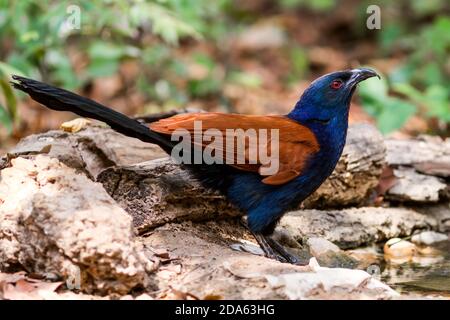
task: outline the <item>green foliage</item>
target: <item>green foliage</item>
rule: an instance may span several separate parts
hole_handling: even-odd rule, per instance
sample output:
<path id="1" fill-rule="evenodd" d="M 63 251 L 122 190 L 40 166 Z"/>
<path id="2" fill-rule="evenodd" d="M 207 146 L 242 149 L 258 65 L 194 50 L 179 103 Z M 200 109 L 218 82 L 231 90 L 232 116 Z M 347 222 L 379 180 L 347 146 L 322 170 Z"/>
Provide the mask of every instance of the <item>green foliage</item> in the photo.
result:
<path id="1" fill-rule="evenodd" d="M 410 19 L 400 19 L 394 15 L 388 15 L 383 21 L 382 29 L 379 35 L 379 42 L 381 50 L 386 55 L 392 55 L 399 51 L 408 53 L 402 63 L 392 70 L 389 76 L 390 90 L 394 93 L 401 95 L 401 99 L 387 96 L 388 82 L 383 83 L 386 88 L 382 91 L 370 88 L 376 80 L 371 80 L 366 84 L 361 85 L 364 108 L 376 117 L 378 123 L 383 132 L 399 129 L 411 115 L 416 114 L 429 118 L 436 118 L 443 122 L 450 123 L 450 81 L 448 65 L 448 58 L 450 54 L 450 18 L 439 13 L 449 4 L 442 0 L 425 1 L 397 2 L 397 12 L 402 15 L 408 6 L 413 15 Z M 414 20 L 423 17 L 434 17 L 429 23 L 419 24 Z M 381 1 L 381 7 L 386 6 L 386 2 Z M 378 99 L 376 103 L 372 101 Z"/>
<path id="2" fill-rule="evenodd" d="M 360 84 L 360 88 L 359 92 L 365 109 L 376 119 L 378 128 L 384 133 L 388 133 L 402 127 L 409 117 L 416 113 L 416 106 L 408 101 L 394 97 L 389 96 L 388 91 L 388 83 L 384 78 L 380 79 L 372 78 Z"/>
<path id="3" fill-rule="evenodd" d="M 400 83 L 394 84 L 390 87 L 394 93 L 401 94 L 403 98 L 393 97 L 388 94 L 388 83 L 383 77 L 381 80 L 375 79 L 370 79 L 362 83 L 359 90 L 364 108 L 377 120 L 377 125 L 383 133 L 388 133 L 401 128 L 410 117 L 418 112 L 424 116 L 430 118 L 437 118 L 443 121 L 450 122 L 450 99 L 447 89 L 439 85 L 432 85 L 422 92 L 407 83 Z"/>
<path id="4" fill-rule="evenodd" d="M 2 102 L 0 122 L 10 129 L 16 116 L 16 99 L 7 82 L 11 73 L 22 74 L 54 83 L 68 89 L 76 89 L 94 78 L 116 74 L 122 61 L 129 59 L 134 59 L 142 63 L 143 75 L 139 80 L 141 90 L 150 95 L 158 94 L 152 87 L 158 80 L 149 75 L 151 70 L 153 74 L 160 72 L 162 78 L 167 75 L 165 70 L 182 72 L 172 49 L 183 38 L 199 39 L 217 32 L 217 28 L 210 28 L 214 21 L 213 17 L 221 12 L 221 8 L 227 4 L 228 0 L 211 1 L 207 0 L 192 1 L 188 0 L 121 0 L 115 1 L 103 0 L 56 1 L 19 0 L 0 0 L 0 45 L 8 49 L 0 53 L 0 102 Z M 219 83 L 214 83 L 210 77 L 199 82 L 194 81 L 188 85 L 193 96 L 217 92 Z M 73 3 L 80 7 L 80 28 L 71 30 L 64 24 L 72 14 L 68 9 Z M 79 54 L 85 55 L 83 60 L 88 62 L 87 66 L 75 72 L 73 56 Z M 187 95 L 171 92 L 179 102 L 186 101 Z M 172 83 L 167 83 L 170 91 L 178 91 Z"/>
<path id="5" fill-rule="evenodd" d="M 432 85 L 428 87 L 423 93 L 419 91 L 410 85 L 406 83 L 397 84 L 392 87 L 394 91 L 402 94 L 415 104 L 422 106 L 425 110 L 425 115 L 428 117 L 432 117 L 437 118 L 443 121 L 450 122 L 450 100 L 449 93 L 447 89 L 440 85 Z"/>
<path id="6" fill-rule="evenodd" d="M 405 66 L 406 69 L 409 70 L 409 80 L 422 86 L 445 85 L 450 92 L 450 79 L 445 67 L 450 51 L 450 18 L 446 17 L 437 17 L 432 24 L 422 29 L 417 36 L 412 35 L 407 39 L 414 49 Z"/>
<path id="7" fill-rule="evenodd" d="M 17 109 L 17 100 L 9 83 L 10 78 L 11 74 L 16 74 L 20 75 L 21 72 L 7 64 L 0 62 L 0 94 L 1 92 L 0 98 L 3 97 L 0 101 L 4 99 L 4 104 L 0 103 L 0 124 L 6 127 L 8 132 L 11 132 L 13 123 L 17 120 L 18 116 Z"/>
<path id="8" fill-rule="evenodd" d="M 194 99 L 218 98 L 225 83 L 232 83 L 250 88 L 260 87 L 262 80 L 256 73 L 244 72 L 234 65 L 230 65 L 221 46 L 229 37 L 245 29 L 247 24 L 266 19 L 274 7 L 278 14 L 306 8 L 330 20 L 329 11 L 341 4 L 335 0 L 282 0 L 274 3 L 273 7 L 262 12 L 241 12 L 234 0 L 80 0 L 76 1 L 0 0 L 0 113 L 0 124 L 10 129 L 18 118 L 16 92 L 9 87 L 10 74 L 16 73 L 43 80 L 71 90 L 79 88 L 96 78 L 114 75 L 125 60 L 134 60 L 141 68 L 135 84 L 142 95 L 160 105 L 180 106 Z M 449 123 L 450 82 L 448 60 L 450 53 L 450 18 L 444 14 L 449 9 L 447 0 L 409 1 L 368 0 L 359 7 L 360 16 L 365 18 L 367 4 L 378 4 L 382 9 L 382 29 L 377 31 L 379 52 L 373 55 L 389 58 L 394 57 L 401 63 L 382 82 L 372 79 L 361 85 L 361 96 L 364 108 L 376 118 L 381 130 L 386 133 L 399 128 L 415 113 Z M 281 48 L 279 54 L 289 62 L 284 79 L 287 85 L 307 77 L 311 70 L 307 49 L 290 40 L 289 45 Z M 68 30 L 64 24 L 70 14 L 66 9 L 75 3 L 81 10 L 81 29 Z M 206 40 L 208 45 L 192 50 L 192 40 Z M 335 43 L 334 33 L 329 35 L 330 45 Z M 176 49 L 179 43 L 183 44 L 183 51 Z M 351 36 L 362 36 L 357 32 Z"/>
<path id="9" fill-rule="evenodd" d="M 333 8 L 336 4 L 336 0 L 281 0 L 280 2 L 282 7 L 289 9 L 290 8 L 300 7 L 304 7 L 309 8 L 316 11 L 327 11 Z"/>

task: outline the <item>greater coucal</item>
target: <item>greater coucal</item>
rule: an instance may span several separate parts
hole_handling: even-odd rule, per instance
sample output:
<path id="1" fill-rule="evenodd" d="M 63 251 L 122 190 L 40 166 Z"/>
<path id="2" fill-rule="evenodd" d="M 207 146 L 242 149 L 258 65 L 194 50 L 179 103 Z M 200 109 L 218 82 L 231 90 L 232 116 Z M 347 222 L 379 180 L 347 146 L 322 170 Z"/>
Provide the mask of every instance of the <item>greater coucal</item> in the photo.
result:
<path id="1" fill-rule="evenodd" d="M 89 99 L 68 91 L 34 80 L 14 75 L 13 87 L 27 93 L 36 101 L 51 109 L 62 111 L 70 111 L 80 116 L 92 118 L 105 122 L 113 129 L 125 135 L 158 145 L 170 155 L 177 144 L 170 137 L 179 130 L 195 134 L 195 121 L 201 121 L 201 133 L 208 137 L 209 128 L 224 133 L 229 129 L 278 130 L 278 170 L 270 174 L 263 173 L 264 164 L 259 159 L 254 163 L 243 163 L 229 162 L 240 156 L 248 161 L 249 146 L 240 151 L 216 150 L 216 152 L 222 151 L 223 163 L 187 163 L 181 164 L 188 170 L 206 187 L 219 190 L 235 205 L 247 214 L 247 225 L 268 257 L 297 264 L 298 259 L 285 250 L 281 245 L 270 237 L 277 223 L 285 212 L 297 206 L 318 188 L 333 171 L 344 148 L 348 125 L 348 118 L 350 101 L 358 83 L 370 77 L 379 76 L 373 70 L 364 68 L 329 73 L 315 80 L 304 92 L 291 112 L 287 115 L 267 116 L 214 113 L 196 113 L 175 115 L 146 125 Z M 192 138 L 191 159 L 208 146 L 204 140 L 195 142 Z M 273 140 L 270 141 L 259 147 L 268 149 Z"/>

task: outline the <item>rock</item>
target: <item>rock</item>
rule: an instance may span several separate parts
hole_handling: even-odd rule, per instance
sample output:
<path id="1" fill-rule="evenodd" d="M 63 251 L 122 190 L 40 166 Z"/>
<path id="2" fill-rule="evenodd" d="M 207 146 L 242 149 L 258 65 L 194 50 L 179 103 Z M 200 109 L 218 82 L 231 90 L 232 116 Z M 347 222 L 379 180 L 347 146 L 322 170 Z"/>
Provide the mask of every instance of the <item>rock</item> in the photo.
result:
<path id="1" fill-rule="evenodd" d="M 413 257 L 417 251 L 417 247 L 412 243 L 408 241 L 397 238 L 393 238 L 388 240 L 384 246 L 383 249 L 385 255 L 385 259 L 389 261 L 393 261 L 398 263 L 402 263 L 407 261 L 411 261 Z"/>
<path id="2" fill-rule="evenodd" d="M 311 256 L 315 257 L 322 266 L 337 268 L 354 268 L 358 264 L 357 261 L 339 249 L 336 245 L 329 241 L 323 238 L 315 237 L 310 237 L 306 242 L 309 252 Z"/>
<path id="3" fill-rule="evenodd" d="M 378 247 L 372 246 L 368 247 L 358 248 L 354 249 L 345 251 L 348 255 L 355 259 L 359 262 L 358 267 L 358 268 L 369 269 L 369 267 L 374 265 L 378 266 L 381 262 L 382 258 L 382 255 L 378 253 L 377 248 Z"/>
<path id="4" fill-rule="evenodd" d="M 151 275 L 153 282 L 158 283 L 159 289 L 157 299 L 194 297 L 201 298 L 219 297 L 225 299 L 328 299 L 343 298 L 366 299 L 389 299 L 399 296 L 396 292 L 373 278 L 365 272 L 359 270 L 323 268 L 313 261 L 309 266 L 297 266 L 279 262 L 263 257 L 244 252 L 232 250 L 229 246 L 238 239 L 252 239 L 247 230 L 236 220 L 221 220 L 198 223 L 193 222 L 169 223 L 155 229 L 143 240 L 146 245 L 154 248 L 163 247 L 179 259 L 167 263 L 181 265 L 180 274 L 169 276 L 158 272 Z"/>
<path id="5" fill-rule="evenodd" d="M 234 243 L 230 245 L 230 248 L 237 251 L 246 252 L 256 255 L 264 256 L 264 252 L 259 245 L 257 245 L 249 241 L 245 240 L 241 240 L 240 242 Z"/>
<path id="6" fill-rule="evenodd" d="M 340 248 L 331 242 L 323 238 L 315 237 L 311 237 L 306 242 L 309 247 L 311 254 L 315 257 L 319 256 L 328 252 L 334 252 L 336 253 L 341 251 Z"/>
<path id="7" fill-rule="evenodd" d="M 107 192 L 133 217 L 134 226 L 140 234 L 165 223 L 186 220 L 196 221 L 209 220 L 243 215 L 240 211 L 235 208 L 221 195 L 217 192 L 207 190 L 197 181 L 191 178 L 188 172 L 167 158 L 163 158 L 126 167 L 106 169 L 98 177 L 98 181 L 102 183 Z"/>
<path id="8" fill-rule="evenodd" d="M 313 237 L 322 237 L 334 243 L 342 249 L 349 249 L 387 240 L 393 237 L 410 236 L 414 230 L 421 229 L 428 229 L 437 228 L 438 223 L 434 218 L 408 209 L 400 208 L 388 208 L 364 207 L 362 208 L 353 208 L 338 210 L 301 210 L 290 212 L 283 217 L 278 225 L 277 229 L 285 229 L 297 241 L 302 242 L 304 238 Z"/>
<path id="9" fill-rule="evenodd" d="M 387 150 L 386 160 L 389 166 L 394 169 L 394 174 L 397 179 L 396 183 L 387 193 L 387 199 L 396 201 L 417 202 L 423 203 L 430 202 L 436 202 L 440 200 L 448 200 L 450 197 L 450 189 L 445 181 L 440 178 L 445 178 L 450 176 L 450 139 L 442 139 L 436 136 L 427 136 L 423 135 L 414 139 L 387 139 L 385 142 Z"/>
<path id="10" fill-rule="evenodd" d="M 77 174 L 75 170 L 48 156 L 39 155 L 32 161 L 21 157 L 11 160 L 11 167 L 2 170 L 0 184 L 0 269 L 4 270 L 19 266 L 30 272 L 45 275 L 51 274 L 66 281 L 67 285 L 89 293 L 94 292 L 98 294 L 117 293 L 125 294 L 136 286 L 145 286 L 147 277 L 146 272 L 151 270 L 152 264 L 144 257 L 138 244 L 134 242 L 131 217 L 115 203 L 99 184 L 91 181 L 85 175 Z"/>
<path id="11" fill-rule="evenodd" d="M 9 153 L 14 156 L 25 156 L 29 154 L 35 154 L 44 153 L 53 158 L 56 158 L 68 166 L 76 169 L 87 174 L 94 179 L 98 173 L 107 168 L 113 166 L 124 166 L 144 161 L 165 157 L 166 155 L 160 148 L 154 145 L 140 141 L 137 139 L 127 137 L 105 127 L 90 125 L 80 131 L 73 133 L 68 133 L 61 130 L 55 130 L 40 134 L 31 135 L 21 140 Z"/>
<path id="12" fill-rule="evenodd" d="M 450 233 L 450 203 L 438 203 L 440 204 L 431 205 L 419 206 L 414 209 L 419 212 L 431 218 L 436 221 L 437 225 L 434 229 L 435 230 L 442 233 Z"/>
<path id="13" fill-rule="evenodd" d="M 404 166 L 410 166 L 423 173 L 429 175 L 435 175 L 445 177 L 450 177 L 450 138 L 445 139 L 445 140 L 437 136 L 427 136 L 423 135 L 413 139 L 406 139 L 402 140 L 398 139 L 387 139 L 385 142 L 387 150 L 387 155 L 386 159 L 388 164 L 393 167 Z"/>
<path id="14" fill-rule="evenodd" d="M 394 174 L 397 179 L 395 185 L 388 190 L 386 198 L 391 200 L 404 201 L 429 202 L 436 202 L 448 194 L 448 189 L 447 184 L 440 179 L 439 178 L 418 173 L 412 168 L 401 167 L 394 170 Z"/>
<path id="15" fill-rule="evenodd" d="M 445 241 L 449 240 L 449 236 L 445 234 L 432 231 L 426 231 L 412 236 L 411 241 L 416 244 L 423 245 L 430 245 L 437 242 Z"/>
<path id="16" fill-rule="evenodd" d="M 267 281 L 272 288 L 279 291 L 282 290 L 287 297 L 292 300 L 297 299 L 357 299 L 372 298 L 385 299 L 397 297 L 399 294 L 364 271 L 360 270 L 352 270 L 340 268 L 330 268 L 320 267 L 314 257 L 310 263 L 311 272 L 287 273 L 276 276 L 266 275 Z"/>

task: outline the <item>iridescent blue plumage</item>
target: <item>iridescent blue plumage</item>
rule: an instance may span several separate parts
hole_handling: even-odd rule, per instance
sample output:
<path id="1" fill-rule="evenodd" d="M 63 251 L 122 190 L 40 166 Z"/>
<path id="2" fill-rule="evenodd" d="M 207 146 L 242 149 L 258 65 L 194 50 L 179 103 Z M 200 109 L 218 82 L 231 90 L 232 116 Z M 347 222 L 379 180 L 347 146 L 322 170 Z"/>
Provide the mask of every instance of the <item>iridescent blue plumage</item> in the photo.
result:
<path id="1" fill-rule="evenodd" d="M 333 73 L 322 77 L 313 82 L 309 88 L 305 91 L 293 109 L 287 116 L 312 130 L 319 143 L 320 151 L 311 156 L 302 174 L 295 179 L 282 186 L 268 186 L 261 183 L 261 179 L 256 175 L 237 175 L 228 190 L 228 196 L 243 209 L 248 212 L 248 224 L 250 229 L 256 233 L 270 234 L 280 217 L 288 210 L 296 206 L 316 190 L 333 171 L 342 153 L 345 143 L 348 125 L 348 118 L 350 101 L 357 81 L 363 78 L 349 80 L 361 71 L 346 71 Z M 343 90 L 335 90 L 329 85 L 337 79 L 346 82 L 350 81 L 349 86 Z"/>

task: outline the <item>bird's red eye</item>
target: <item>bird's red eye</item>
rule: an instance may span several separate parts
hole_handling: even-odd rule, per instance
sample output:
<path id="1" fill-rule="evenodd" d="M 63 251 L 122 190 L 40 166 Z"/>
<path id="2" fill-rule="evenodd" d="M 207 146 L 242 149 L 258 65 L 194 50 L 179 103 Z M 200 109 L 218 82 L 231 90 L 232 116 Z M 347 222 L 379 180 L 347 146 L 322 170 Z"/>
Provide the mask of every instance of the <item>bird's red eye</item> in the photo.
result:
<path id="1" fill-rule="evenodd" d="M 331 84 L 331 88 L 337 90 L 335 89 L 339 89 L 342 85 L 344 83 L 340 80 L 334 80 Z"/>

